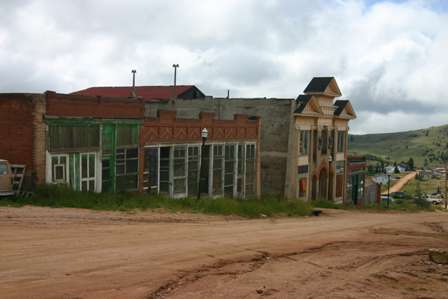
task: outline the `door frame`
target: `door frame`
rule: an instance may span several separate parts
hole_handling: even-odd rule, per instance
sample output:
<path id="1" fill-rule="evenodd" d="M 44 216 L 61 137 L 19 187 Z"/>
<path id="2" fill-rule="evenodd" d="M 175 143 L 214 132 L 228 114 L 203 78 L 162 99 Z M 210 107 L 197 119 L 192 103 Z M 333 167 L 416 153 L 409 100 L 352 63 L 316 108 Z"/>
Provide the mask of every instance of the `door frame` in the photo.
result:
<path id="1" fill-rule="evenodd" d="M 98 170 L 98 160 L 97 162 L 98 154 L 95 152 L 84 152 L 80 153 L 79 163 L 79 167 L 80 173 L 79 171 L 80 185 L 80 191 L 84 191 L 82 189 L 82 183 L 84 182 L 89 182 L 93 180 L 94 184 L 94 190 L 89 190 L 89 184 L 87 183 L 87 192 L 100 192 L 100 189 L 98 189 L 98 179 L 99 175 Z M 87 178 L 83 178 L 82 175 L 82 161 L 83 155 L 87 155 Z M 89 161 L 90 155 L 93 155 L 94 159 L 94 177 L 89 177 L 90 164 Z"/>

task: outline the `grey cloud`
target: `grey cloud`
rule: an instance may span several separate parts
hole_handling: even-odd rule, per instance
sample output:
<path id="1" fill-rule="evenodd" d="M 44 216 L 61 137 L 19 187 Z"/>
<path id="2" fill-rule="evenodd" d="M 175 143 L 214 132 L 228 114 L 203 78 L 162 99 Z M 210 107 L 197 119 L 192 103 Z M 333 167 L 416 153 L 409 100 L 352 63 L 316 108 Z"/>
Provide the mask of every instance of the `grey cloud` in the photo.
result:
<path id="1" fill-rule="evenodd" d="M 181 64 L 178 82 L 198 84 L 207 94 L 222 96 L 228 88 L 236 96 L 296 97 L 313 76 L 336 76 L 344 94 L 352 100 L 357 111 L 364 113 L 389 114 L 395 112 L 433 114 L 442 110 L 448 111 L 447 104 L 437 102 L 448 95 L 441 77 L 448 72 L 448 63 L 445 59 L 446 39 L 448 35 L 448 19 L 445 12 L 436 11 L 418 1 L 394 3 L 377 3 L 373 8 L 363 1 L 247 0 L 210 1 L 184 0 L 119 1 L 115 0 L 77 0 L 71 1 L 35 0 L 17 1 L 5 0 L 0 2 L 0 91 L 42 91 L 48 89 L 66 92 L 94 85 L 120 85 L 129 84 L 131 68 L 138 68 L 137 81 L 141 84 L 169 84 L 172 80 L 172 62 Z"/>

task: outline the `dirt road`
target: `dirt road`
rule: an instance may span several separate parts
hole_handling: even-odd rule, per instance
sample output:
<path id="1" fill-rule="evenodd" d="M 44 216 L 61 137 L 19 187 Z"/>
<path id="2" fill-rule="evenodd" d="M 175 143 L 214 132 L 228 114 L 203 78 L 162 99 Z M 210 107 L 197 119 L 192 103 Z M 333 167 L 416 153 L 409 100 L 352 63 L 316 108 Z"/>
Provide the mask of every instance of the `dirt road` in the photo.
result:
<path id="1" fill-rule="evenodd" d="M 410 181 L 415 178 L 417 173 L 415 172 L 411 172 L 397 181 L 393 186 L 391 186 L 389 191 L 390 193 L 394 192 L 398 192 Z M 383 192 L 383 195 L 388 195 L 387 188 L 385 192 Z"/>
<path id="2" fill-rule="evenodd" d="M 230 220 L 220 217 L 209 217 L 197 215 L 152 213 L 148 212 L 133 214 L 88 211 L 72 209 L 23 208 L 0 208 L 0 298 L 259 298 L 263 297 L 280 298 L 448 298 L 448 267 L 429 262 L 427 252 L 429 248 L 448 248 L 448 213 L 382 214 L 340 211 L 329 211 L 320 217 L 296 219 Z"/>

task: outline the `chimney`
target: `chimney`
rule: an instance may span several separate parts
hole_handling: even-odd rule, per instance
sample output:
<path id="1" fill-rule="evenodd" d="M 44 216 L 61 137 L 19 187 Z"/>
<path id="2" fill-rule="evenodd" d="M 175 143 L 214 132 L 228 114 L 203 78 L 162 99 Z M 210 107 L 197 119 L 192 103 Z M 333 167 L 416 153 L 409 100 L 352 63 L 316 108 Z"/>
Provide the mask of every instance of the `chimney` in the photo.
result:
<path id="1" fill-rule="evenodd" d="M 135 78 L 136 70 L 134 70 L 136 69 L 132 70 L 133 77 L 132 82 L 132 91 L 131 96 L 135 98 L 136 96 L 137 98 L 135 83 Z"/>

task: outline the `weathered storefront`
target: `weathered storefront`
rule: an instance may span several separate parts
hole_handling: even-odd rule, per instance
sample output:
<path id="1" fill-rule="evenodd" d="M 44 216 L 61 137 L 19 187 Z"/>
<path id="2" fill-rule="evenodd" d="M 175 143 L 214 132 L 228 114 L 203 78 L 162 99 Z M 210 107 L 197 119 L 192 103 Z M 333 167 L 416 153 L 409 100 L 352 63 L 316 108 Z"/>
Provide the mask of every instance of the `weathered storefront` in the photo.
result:
<path id="1" fill-rule="evenodd" d="M 55 118 L 48 117 L 45 121 L 48 127 L 46 167 L 46 183 L 61 183 L 71 185 L 75 190 L 97 192 L 138 191 L 138 169 L 139 135 L 141 120 L 64 118 L 59 117 Z"/>
<path id="2" fill-rule="evenodd" d="M 260 185 L 259 134 L 260 122 L 258 118 L 250 119 L 244 115 L 235 115 L 234 120 L 217 120 L 214 113 L 201 112 L 198 119 L 177 119 L 175 111 L 169 111 L 159 110 L 159 117 L 150 119 L 146 119 L 142 127 L 141 144 L 144 149 L 143 159 L 142 186 L 144 191 L 157 194 L 164 194 L 173 197 L 197 196 L 199 187 L 201 194 L 212 197 L 236 197 L 241 198 L 256 197 L 260 196 Z M 202 148 L 201 131 L 205 128 L 210 135 Z"/>
<path id="3" fill-rule="evenodd" d="M 105 98 L 47 93 L 47 111 L 44 121 L 47 126 L 46 143 L 46 183 L 55 183 L 66 184 L 79 191 L 102 192 L 138 191 L 139 187 L 139 140 L 140 128 L 143 121 L 143 104 L 136 99 L 120 98 Z"/>

